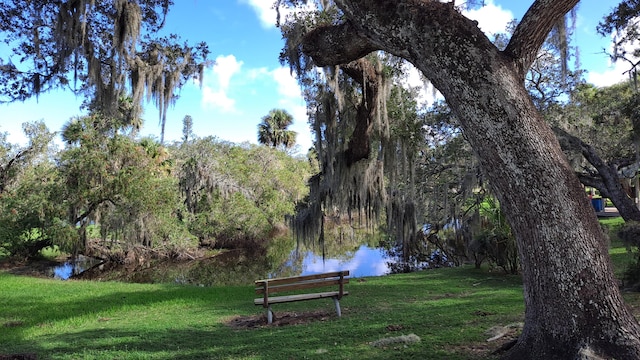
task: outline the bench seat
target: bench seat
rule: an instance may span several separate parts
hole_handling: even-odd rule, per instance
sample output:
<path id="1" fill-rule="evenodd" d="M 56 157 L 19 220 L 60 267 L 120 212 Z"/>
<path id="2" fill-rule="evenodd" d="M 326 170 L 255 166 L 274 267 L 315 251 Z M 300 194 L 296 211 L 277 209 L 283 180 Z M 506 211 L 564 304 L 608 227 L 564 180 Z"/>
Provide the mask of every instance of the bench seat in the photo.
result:
<path id="1" fill-rule="evenodd" d="M 272 324 L 273 314 L 271 305 L 276 304 L 308 300 L 328 298 L 333 299 L 338 317 L 340 317 L 341 313 L 339 301 L 342 297 L 348 295 L 348 292 L 344 291 L 344 285 L 349 283 L 349 270 L 319 274 L 290 277 L 259 280 L 255 281 L 256 286 L 255 290 L 257 295 L 263 295 L 259 298 L 254 299 L 254 305 L 262 306 L 266 311 L 268 323 Z M 297 293 L 303 290 L 309 290 L 311 289 L 317 289 L 321 292 Z M 328 287 L 338 287 L 337 291 L 329 291 Z M 283 293 L 287 295 L 275 296 L 271 296 L 276 293 Z"/>
<path id="2" fill-rule="evenodd" d="M 308 300 L 324 298 L 329 298 L 336 297 L 340 295 L 340 291 L 332 291 L 330 292 L 313 293 L 305 294 L 291 295 L 287 296 L 269 297 L 268 304 L 284 303 L 291 302 Z M 264 298 L 258 298 L 254 300 L 254 305 L 264 305 Z M 348 295 L 348 292 L 343 292 L 342 296 Z"/>

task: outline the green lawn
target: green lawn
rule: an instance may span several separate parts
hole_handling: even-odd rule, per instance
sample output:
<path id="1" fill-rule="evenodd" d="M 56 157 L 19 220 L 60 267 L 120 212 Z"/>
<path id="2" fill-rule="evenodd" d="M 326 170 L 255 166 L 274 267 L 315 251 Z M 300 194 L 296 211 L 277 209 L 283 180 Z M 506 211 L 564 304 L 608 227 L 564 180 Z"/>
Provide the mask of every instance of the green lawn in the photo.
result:
<path id="1" fill-rule="evenodd" d="M 35 353 L 39 359 L 416 359 L 466 359 L 491 358 L 490 354 L 502 340 L 487 343 L 489 328 L 522 323 L 524 309 L 520 277 L 464 267 L 389 276 L 354 279 L 346 286 L 350 294 L 341 301 L 343 318 L 336 318 L 331 299 L 274 305 L 276 318 L 284 312 L 306 314 L 319 310 L 325 311 L 328 316 L 303 324 L 280 326 L 231 327 L 229 321 L 244 322 L 263 315 L 262 308 L 253 306 L 253 287 L 195 287 L 191 286 L 130 284 L 113 282 L 61 281 L 17 276 L 0 271 L 0 354 Z M 407 344 L 393 343 L 379 347 L 371 346 L 377 340 L 416 334 L 421 341 Z M 632 259 L 615 241 L 612 256 L 617 267 Z M 640 302 L 640 295 L 628 292 L 625 297 L 632 308 L 637 309 Z"/>
<path id="2" fill-rule="evenodd" d="M 522 292 L 519 277 L 488 273 L 465 267 L 383 277 L 354 280 L 348 285 L 350 295 L 342 300 L 343 318 L 336 318 L 331 299 L 277 305 L 273 307 L 277 317 L 279 311 L 303 313 L 320 309 L 328 311 L 328 318 L 301 325 L 267 326 L 239 329 L 230 327 L 227 323 L 234 318 L 262 315 L 262 309 L 253 305 L 253 287 L 199 287 L 129 284 L 112 282 L 60 281 L 22 277 L 0 272 L 0 347 L 2 353 L 37 353 L 43 359 L 320 359 L 425 359 L 466 359 L 475 357 L 469 347 L 472 343 L 487 349 L 485 331 L 491 327 L 522 321 Z M 422 341 L 412 344 L 391 344 L 385 347 L 374 347 L 369 344 L 378 339 L 416 334 Z"/>

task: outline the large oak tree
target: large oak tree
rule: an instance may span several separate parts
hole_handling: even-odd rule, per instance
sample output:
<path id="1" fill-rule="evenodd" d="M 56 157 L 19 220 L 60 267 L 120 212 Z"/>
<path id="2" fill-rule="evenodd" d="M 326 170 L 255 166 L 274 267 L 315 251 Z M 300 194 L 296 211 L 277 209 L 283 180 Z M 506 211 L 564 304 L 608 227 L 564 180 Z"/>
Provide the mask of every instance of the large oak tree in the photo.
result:
<path id="1" fill-rule="evenodd" d="M 300 50 L 320 66 L 347 64 L 375 51 L 381 50 L 406 59 L 418 68 L 442 94 L 460 122 L 466 136 L 480 159 L 481 165 L 513 228 L 522 264 L 526 313 L 523 333 L 505 357 L 509 359 L 546 359 L 599 358 L 640 359 L 640 325 L 625 306 L 613 276 L 605 239 L 582 187 L 565 157 L 555 136 L 534 105 L 524 85 L 525 75 L 550 31 L 579 0 L 536 0 L 530 7 L 503 51 L 498 49 L 478 27 L 477 23 L 465 17 L 450 3 L 422 0 L 334 0 L 342 15 L 341 20 L 317 27 L 300 38 Z"/>

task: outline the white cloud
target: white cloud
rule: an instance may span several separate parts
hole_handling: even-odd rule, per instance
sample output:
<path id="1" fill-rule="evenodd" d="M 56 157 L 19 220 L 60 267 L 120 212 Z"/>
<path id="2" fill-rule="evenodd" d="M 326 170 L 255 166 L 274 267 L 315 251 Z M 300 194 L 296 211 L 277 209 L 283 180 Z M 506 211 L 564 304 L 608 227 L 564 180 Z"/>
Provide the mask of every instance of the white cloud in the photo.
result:
<path id="1" fill-rule="evenodd" d="M 249 79 L 254 80 L 255 80 L 262 76 L 270 74 L 267 68 L 266 67 L 262 67 L 260 68 L 250 69 L 247 74 Z"/>
<path id="2" fill-rule="evenodd" d="M 601 72 L 589 71 L 587 77 L 587 82 L 599 87 L 605 87 L 613 85 L 622 81 L 628 79 L 628 75 L 624 73 L 629 69 L 629 64 L 621 62 L 616 63 L 611 65 L 608 70 Z"/>
<path id="3" fill-rule="evenodd" d="M 479 28 L 487 35 L 494 35 L 505 31 L 509 22 L 515 18 L 512 12 L 494 4 L 493 0 L 489 0 L 485 2 L 485 6 L 476 9 L 463 12 L 468 18 L 478 21 Z"/>
<path id="4" fill-rule="evenodd" d="M 242 2 L 246 3 L 251 6 L 258 16 L 264 28 L 271 28 L 276 26 L 277 13 L 273 6 L 274 1 L 270 0 L 242 0 Z"/>
<path id="5" fill-rule="evenodd" d="M 278 92 L 282 95 L 287 97 L 296 98 L 301 98 L 301 90 L 299 85 L 295 77 L 288 68 L 281 67 L 272 71 L 271 74 L 278 85 Z"/>
<path id="6" fill-rule="evenodd" d="M 215 64 L 209 74 L 205 76 L 204 83 L 202 90 L 202 105 L 205 107 L 213 106 L 219 108 L 225 112 L 235 112 L 235 100 L 228 96 L 229 87 L 233 76 L 240 73 L 243 62 L 237 61 L 234 55 L 230 55 L 224 56 L 220 55 L 215 59 Z"/>
<path id="7" fill-rule="evenodd" d="M 241 2 L 248 4 L 254 11 L 260 20 L 262 26 L 267 29 L 276 27 L 277 19 L 277 12 L 273 5 L 274 5 L 274 0 L 241 0 Z M 288 15 L 296 11 L 307 11 L 315 8 L 315 5 L 310 1 L 307 5 L 294 9 L 283 6 L 280 7 L 280 21 L 284 21 Z"/>
<path id="8" fill-rule="evenodd" d="M 221 111 L 226 112 L 235 112 L 235 100 L 228 97 L 224 91 L 220 90 L 214 90 L 208 87 L 204 87 L 202 91 L 202 102 L 205 107 L 213 107 L 220 108 Z"/>
<path id="9" fill-rule="evenodd" d="M 217 75 L 218 83 L 221 88 L 228 88 L 230 82 L 230 78 L 236 73 L 239 72 L 243 63 L 242 61 L 238 62 L 234 55 L 230 55 L 224 56 L 221 55 L 216 58 L 214 67 L 213 68 L 213 73 Z"/>

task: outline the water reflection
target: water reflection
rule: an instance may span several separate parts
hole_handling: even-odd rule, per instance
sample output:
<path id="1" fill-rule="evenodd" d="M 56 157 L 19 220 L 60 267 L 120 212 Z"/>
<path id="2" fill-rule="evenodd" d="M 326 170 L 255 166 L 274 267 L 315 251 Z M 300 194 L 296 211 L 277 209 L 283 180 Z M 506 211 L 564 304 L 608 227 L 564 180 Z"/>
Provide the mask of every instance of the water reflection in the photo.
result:
<path id="1" fill-rule="evenodd" d="M 53 275 L 55 279 L 60 279 L 65 280 L 69 278 L 73 275 L 73 271 L 74 267 L 71 263 L 67 262 L 63 264 L 53 268 Z"/>
<path id="2" fill-rule="evenodd" d="M 346 252 L 343 257 L 335 258 L 324 258 L 320 255 L 315 254 L 311 251 L 306 251 L 302 263 L 302 271 L 300 275 L 306 275 L 343 270 L 349 270 L 352 277 L 382 276 L 390 273 L 389 262 L 393 261 L 384 250 L 377 248 L 372 248 L 366 245 L 362 245 L 354 252 Z"/>
<path id="3" fill-rule="evenodd" d="M 69 260 L 62 264 L 52 268 L 53 277 L 56 279 L 66 280 L 70 278 L 75 275 L 79 275 L 86 270 L 98 264 L 102 263 L 102 260 L 92 258 L 80 255 L 80 256 L 74 259 Z"/>
<path id="4" fill-rule="evenodd" d="M 252 284 L 256 279 L 307 275 L 343 270 L 349 270 L 351 277 L 383 276 L 392 273 L 411 271 L 434 266 L 433 252 L 428 260 L 411 256 L 408 261 L 399 255 L 399 249 L 391 247 L 379 248 L 380 236 L 336 236 L 328 239 L 322 244 L 300 244 L 290 236 L 272 240 L 268 249 L 243 249 L 228 250 L 206 258 L 189 261 L 153 261 L 142 264 L 131 264 L 127 265 L 108 263 L 79 275 L 85 279 L 117 280 L 128 282 L 153 283 L 175 283 L 201 286 L 224 285 L 243 285 Z M 92 266 L 91 263 L 75 261 L 63 264 L 53 270 L 56 278 L 65 279 L 77 274 Z"/>

